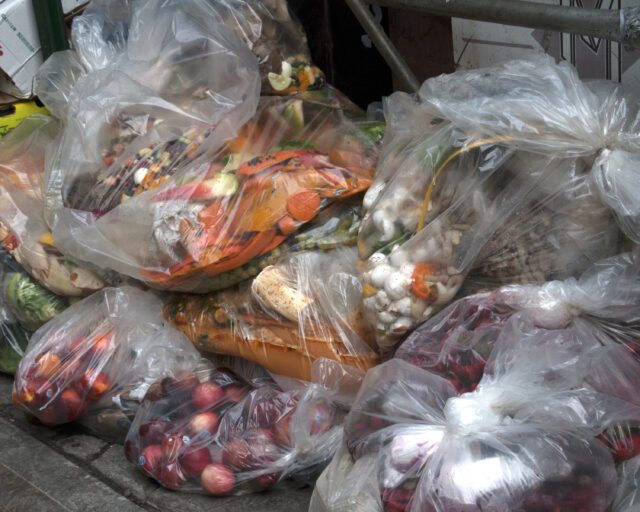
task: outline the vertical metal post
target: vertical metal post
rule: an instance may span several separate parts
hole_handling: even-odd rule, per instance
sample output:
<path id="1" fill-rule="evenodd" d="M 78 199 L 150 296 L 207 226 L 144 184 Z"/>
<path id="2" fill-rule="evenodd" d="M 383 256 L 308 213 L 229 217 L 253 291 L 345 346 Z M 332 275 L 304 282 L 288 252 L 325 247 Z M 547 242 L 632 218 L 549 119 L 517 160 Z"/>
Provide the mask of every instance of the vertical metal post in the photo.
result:
<path id="1" fill-rule="evenodd" d="M 345 0 L 347 4 L 361 24 L 382 56 L 390 67 L 392 71 L 402 82 L 406 87 L 409 92 L 417 92 L 420 86 L 420 83 L 410 69 L 406 62 L 399 53 L 382 28 L 377 22 L 369 10 L 368 5 L 362 0 Z"/>

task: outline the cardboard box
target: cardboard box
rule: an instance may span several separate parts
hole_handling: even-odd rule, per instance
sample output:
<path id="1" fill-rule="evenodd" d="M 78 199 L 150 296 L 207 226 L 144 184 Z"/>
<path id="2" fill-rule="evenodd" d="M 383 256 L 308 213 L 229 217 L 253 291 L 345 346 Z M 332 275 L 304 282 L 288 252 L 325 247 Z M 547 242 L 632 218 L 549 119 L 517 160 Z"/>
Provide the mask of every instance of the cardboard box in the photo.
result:
<path id="1" fill-rule="evenodd" d="M 480 22 L 458 19 L 454 19 L 452 25 L 453 30 L 454 60 L 460 68 L 466 69 L 484 67 L 515 58 L 524 58 L 533 51 L 544 51 L 559 60 L 567 60 L 576 66 L 581 77 L 585 79 L 602 78 L 608 79 L 635 87 L 640 87 L 640 50 L 627 51 L 618 43 L 591 37 Z M 640 5 L 640 0 L 535 0 L 542 3 L 590 8 L 615 9 Z"/>
<path id="2" fill-rule="evenodd" d="M 19 98 L 30 98 L 33 93 L 33 78 L 42 62 L 38 32 L 31 0 L 0 0 L 0 69 L 3 73 L 0 79 L 0 91 Z M 87 2 L 87 0 L 62 0 L 63 12 L 67 13 Z"/>

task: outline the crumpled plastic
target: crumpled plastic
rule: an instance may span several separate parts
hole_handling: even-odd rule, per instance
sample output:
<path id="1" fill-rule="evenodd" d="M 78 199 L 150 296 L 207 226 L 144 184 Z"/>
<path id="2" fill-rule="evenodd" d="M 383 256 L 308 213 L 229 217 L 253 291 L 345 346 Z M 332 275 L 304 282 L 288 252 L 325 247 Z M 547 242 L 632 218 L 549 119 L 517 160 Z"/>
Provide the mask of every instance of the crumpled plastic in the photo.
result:
<path id="1" fill-rule="evenodd" d="M 580 82 L 575 70 L 566 63 L 557 64 L 547 56 L 535 56 L 530 59 L 505 63 L 488 69 L 463 71 L 430 79 L 423 84 L 417 98 L 399 92 L 388 98 L 385 111 L 388 127 L 374 183 L 364 198 L 365 215 L 359 241 L 368 322 L 378 331 L 378 341 L 383 351 L 391 350 L 401 337 L 449 303 L 472 273 L 478 286 L 488 289 L 510 283 L 538 283 L 575 276 L 596 261 L 617 253 L 620 239 L 640 240 L 637 210 L 637 159 L 640 154 L 640 124 L 636 102 L 618 88 Z"/>
<path id="2" fill-rule="evenodd" d="M 360 313 L 362 289 L 357 277 L 355 248 L 336 247 L 328 241 L 346 241 L 344 237 L 360 219 L 356 215 L 355 222 L 332 234 L 307 232 L 294 246 L 311 242 L 317 246 L 315 250 L 289 253 L 263 265 L 256 263 L 257 277 L 236 287 L 206 295 L 176 295 L 167 301 L 164 311 L 165 317 L 177 328 L 186 334 L 199 349 L 205 352 L 238 356 L 257 362 L 275 374 L 311 381 L 314 362 L 323 357 L 365 371 L 379 362 L 377 355 L 371 346 L 373 334 L 366 329 Z M 345 204 L 333 209 L 341 215 L 329 217 L 325 226 L 335 230 L 348 218 Z M 316 243 L 312 242 L 317 235 L 321 241 Z"/>
<path id="3" fill-rule="evenodd" d="M 26 119 L 0 141 L 0 238 L 2 245 L 31 276 L 53 293 L 65 296 L 83 296 L 101 288 L 103 284 L 102 280 L 94 274 L 63 255 L 56 247 L 44 218 L 44 163 L 45 151 L 56 135 L 58 126 L 54 119 L 40 115 L 34 115 Z"/>
<path id="4" fill-rule="evenodd" d="M 107 439 L 122 439 L 127 430 L 140 402 L 151 385 L 160 378 L 195 369 L 201 359 L 197 351 L 180 332 L 166 325 L 162 318 L 162 301 L 152 293 L 126 286 L 118 288 L 106 288 L 74 304 L 36 331 L 31 338 L 15 375 L 14 388 L 14 400 L 16 404 L 38 418 L 45 425 L 54 426 L 81 419 L 90 430 Z"/>
<path id="5" fill-rule="evenodd" d="M 319 359 L 315 364 L 317 374 L 323 377 L 312 383 L 276 377 L 277 381 L 255 377 L 255 372 L 237 373 L 229 368 L 217 365 L 182 376 L 178 379 L 165 379 L 151 387 L 138 411 L 125 443 L 125 455 L 145 474 L 171 490 L 203 492 L 216 496 L 263 492 L 287 481 L 300 485 L 312 483 L 329 461 L 341 442 L 345 403 L 354 382 L 360 382 L 363 374 L 352 368 L 341 367 L 338 363 Z"/>
<path id="6" fill-rule="evenodd" d="M 345 442 L 341 451 L 319 479 L 310 508 L 312 512 L 345 510 L 394 511 L 446 511 L 519 510 L 606 511 L 613 501 L 617 482 L 614 460 L 607 446 L 596 437 L 609 426 L 639 417 L 640 409 L 635 403 L 610 392 L 607 376 L 621 364 L 637 382 L 640 366 L 620 344 L 604 347 L 597 341 L 582 337 L 572 329 L 548 330 L 536 329 L 526 317 L 519 314 L 512 316 L 499 335 L 482 378 L 474 391 L 460 393 L 444 378 L 398 359 L 393 359 L 369 371 L 345 423 Z M 603 360 L 607 362 L 606 372 L 599 369 Z"/>

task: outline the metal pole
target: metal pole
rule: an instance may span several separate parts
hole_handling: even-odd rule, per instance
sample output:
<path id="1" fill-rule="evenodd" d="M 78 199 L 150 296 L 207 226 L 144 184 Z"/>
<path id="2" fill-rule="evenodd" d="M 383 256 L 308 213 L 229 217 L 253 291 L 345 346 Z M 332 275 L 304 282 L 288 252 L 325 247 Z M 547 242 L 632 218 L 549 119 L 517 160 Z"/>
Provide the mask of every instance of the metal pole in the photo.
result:
<path id="1" fill-rule="evenodd" d="M 454 17 L 526 27 L 599 37 L 620 42 L 628 48 L 640 47 L 640 7 L 630 7 L 620 10 L 614 10 L 572 7 L 543 4 L 537 2 L 508 0 L 367 0 L 368 3 L 381 6 L 421 11 L 437 15 Z"/>
<path id="2" fill-rule="evenodd" d="M 361 0 L 346 0 L 346 2 L 375 45 L 378 50 L 393 72 L 405 85 L 409 92 L 417 92 L 420 86 L 419 82 L 415 76 L 411 71 L 407 64 L 371 13 L 367 5 Z"/>

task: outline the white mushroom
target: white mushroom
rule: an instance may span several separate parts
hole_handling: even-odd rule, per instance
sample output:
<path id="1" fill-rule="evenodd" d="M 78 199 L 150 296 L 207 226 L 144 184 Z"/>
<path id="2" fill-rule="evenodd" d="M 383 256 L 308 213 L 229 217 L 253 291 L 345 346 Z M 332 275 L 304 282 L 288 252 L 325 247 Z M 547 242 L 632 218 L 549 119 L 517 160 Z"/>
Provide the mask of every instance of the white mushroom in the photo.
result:
<path id="1" fill-rule="evenodd" d="M 374 302 L 376 309 L 383 310 L 388 307 L 391 303 L 390 299 L 389 299 L 387 294 L 384 290 L 380 290 L 374 297 Z"/>
<path id="2" fill-rule="evenodd" d="M 383 311 L 378 315 L 379 321 L 385 324 L 390 324 L 396 321 L 396 315 L 393 314 L 387 311 Z"/>
<path id="3" fill-rule="evenodd" d="M 392 267 L 388 265 L 384 264 L 380 264 L 371 270 L 369 274 L 369 280 L 371 284 L 376 288 L 381 289 L 389 278 L 393 271 Z"/>
<path id="4" fill-rule="evenodd" d="M 405 297 L 392 303 L 389 308 L 390 311 L 398 314 L 404 316 L 409 316 L 413 313 L 411 312 L 412 308 L 412 302 L 410 297 Z"/>
<path id="5" fill-rule="evenodd" d="M 406 333 L 413 325 L 414 322 L 413 319 L 406 317 L 400 317 L 391 327 L 391 333 L 398 335 Z"/>
<path id="6" fill-rule="evenodd" d="M 436 283 L 438 294 L 435 304 L 440 305 L 446 304 L 450 302 L 458 291 L 457 287 L 445 287 L 442 283 Z"/>
<path id="7" fill-rule="evenodd" d="M 399 268 L 403 265 L 408 262 L 408 254 L 404 249 L 400 249 L 392 252 L 389 259 L 394 267 Z"/>
<path id="8" fill-rule="evenodd" d="M 426 301 L 419 298 L 415 297 L 411 299 L 411 314 L 416 320 L 420 320 L 422 317 L 424 312 L 428 305 Z"/>
<path id="9" fill-rule="evenodd" d="M 392 272 L 387 278 L 384 284 L 384 289 L 392 300 L 398 300 L 408 295 L 409 287 L 411 282 L 410 278 L 400 272 Z"/>

